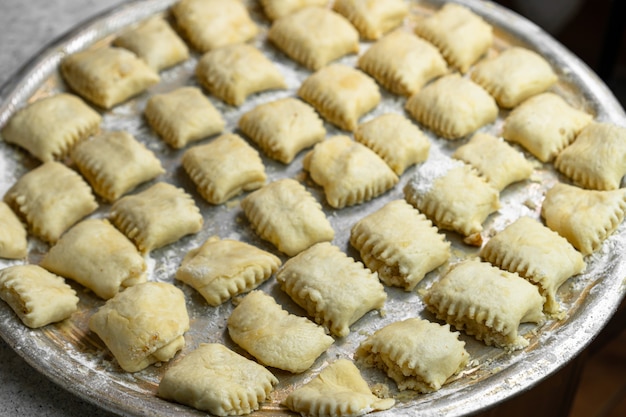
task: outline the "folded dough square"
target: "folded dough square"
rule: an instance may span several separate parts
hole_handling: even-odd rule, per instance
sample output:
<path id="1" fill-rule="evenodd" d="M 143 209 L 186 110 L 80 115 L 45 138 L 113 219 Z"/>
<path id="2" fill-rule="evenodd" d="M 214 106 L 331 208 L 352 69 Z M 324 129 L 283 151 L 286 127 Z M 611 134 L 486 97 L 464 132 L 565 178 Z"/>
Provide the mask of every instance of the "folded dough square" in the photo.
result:
<path id="1" fill-rule="evenodd" d="M 519 144 L 525 149 L 542 162 L 549 162 L 573 141 L 576 137 L 586 126 L 592 122 L 593 117 L 589 114 L 573 107 L 557 94 L 548 92 L 539 94 L 528 99 L 511 111 L 504 121 L 502 136 L 505 140 Z"/>
<path id="2" fill-rule="evenodd" d="M 44 256 L 40 264 L 44 268 L 54 273 L 79 283 L 92 291 L 99 297 L 105 299 L 111 298 L 123 289 L 146 281 L 146 265 L 145 261 L 131 241 L 105 219 L 87 219 L 77 224 L 68 230 Z"/>
<path id="3" fill-rule="evenodd" d="M 169 92 L 153 95 L 148 99 L 144 113 L 146 119 L 150 125 L 163 140 L 175 149 L 183 148 L 188 144 L 222 132 L 225 126 L 225 122 L 221 114 L 198 87 L 181 87 Z"/>
<path id="4" fill-rule="evenodd" d="M 462 73 L 466 73 L 473 64 L 490 49 L 494 40 L 493 29 L 486 21 L 467 7 L 453 3 L 447 3 L 432 15 L 415 21 L 415 32 L 421 37 L 437 46 L 449 64 Z"/>
<path id="5" fill-rule="evenodd" d="M 173 5 L 171 10 L 176 22 L 177 26 L 184 36 L 196 50 L 202 53 L 226 45 L 245 42 L 255 37 L 259 30 L 257 26 L 252 20 L 246 7 L 240 0 L 180 0 Z"/>
<path id="6" fill-rule="evenodd" d="M 469 361 L 469 355 L 465 348 L 465 342 L 459 340 L 459 333 L 451 330 L 448 324 L 443 325 L 418 318 L 411 318 L 394 322 L 378 330 L 364 340 L 358 347 L 355 353 L 355 359 L 359 362 L 381 369 L 396 382 L 399 390 L 412 390 L 422 393 L 427 393 L 437 391 L 454 375 L 461 371 Z"/>
<path id="7" fill-rule="evenodd" d="M 290 392 L 284 402 L 289 409 L 304 416 L 320 416 L 324 415 L 341 416 L 359 416 L 374 411 L 387 410 L 395 404 L 394 398 L 380 398 L 373 394 L 367 383 L 363 378 L 358 368 L 349 359 L 339 359 L 324 368 L 317 376 Z"/>
<path id="8" fill-rule="evenodd" d="M 479 85 L 468 79 L 461 77 L 457 72 L 440 78 L 429 84 L 408 99 L 405 105 L 406 109 L 414 119 L 438 135 L 451 140 L 459 139 L 472 133 L 482 127 L 495 121 L 498 115 L 498 107 L 492 96 Z"/>
<path id="9" fill-rule="evenodd" d="M 160 71 L 166 69 L 182 62 L 189 58 L 189 51 L 187 46 L 162 16 L 155 16 L 139 24 L 124 32 L 113 40 L 113 45 L 125 48 L 133 52 L 140 58 L 144 60 L 148 65 L 156 71 Z"/>
<path id="10" fill-rule="evenodd" d="M 217 236 L 212 236 L 201 246 L 188 252 L 183 259 L 181 264 L 176 273 L 176 279 L 186 283 L 198 291 L 210 305 L 216 307 L 235 296 L 252 290 L 271 277 L 278 269 L 282 262 L 277 256 L 244 242 L 230 239 L 221 239 Z"/>
<path id="11" fill-rule="evenodd" d="M 282 289 L 318 323 L 328 329 L 331 334 L 340 337 L 348 336 L 350 330 L 350 326 L 371 310 L 380 310 L 384 307 L 387 296 L 383 286 L 379 281 L 377 273 L 371 271 L 344 253 L 336 246 L 328 242 L 323 242 L 312 246 L 286 261 L 277 273 L 276 278 Z"/>
<path id="12" fill-rule="evenodd" d="M 362 70 L 373 77 L 381 85 L 393 93 L 405 96 L 409 96 L 416 93 L 426 84 L 432 80 L 447 73 L 448 69 L 447 64 L 437 48 L 430 43 L 403 29 L 398 29 L 377 41 L 359 57 L 357 66 Z"/>
<path id="13" fill-rule="evenodd" d="M 62 159 L 74 145 L 99 131 L 102 117 L 77 96 L 65 93 L 61 93 L 38 100 L 17 111 L 9 120 L 2 130 L 2 138 L 8 143 L 15 144 L 26 150 L 43 162 Z"/>
<path id="14" fill-rule="evenodd" d="M 545 58 L 533 51 L 520 47 L 510 47 L 494 58 L 483 61 L 477 64 L 470 74 L 470 78 L 486 89 L 496 100 L 499 106 L 510 109 L 516 106 L 528 98 L 545 91 L 553 85 L 559 79 Z"/>
<path id="15" fill-rule="evenodd" d="M 37 328 L 67 319 L 76 311 L 79 300 L 74 290 L 66 284 L 64 279 L 36 265 L 16 265 L 0 270 L 0 297 L 10 306 L 25 325 L 31 328 Z"/>
<path id="16" fill-rule="evenodd" d="M 554 164 L 557 169 L 571 179 L 576 184 L 587 189 L 606 190 L 619 189 L 626 172 L 626 127 L 608 123 L 593 122 L 582 129 L 571 145 L 567 147 L 557 156 Z"/>
<path id="17" fill-rule="evenodd" d="M 192 197 L 182 189 L 165 182 L 159 182 L 139 193 L 123 197 L 115 202 L 111 207 L 109 217 L 112 223 L 132 241 L 143 254 L 176 241 L 187 235 L 199 232 L 203 225 L 203 218 Z"/>
<path id="18" fill-rule="evenodd" d="M 452 157 L 462 161 L 473 167 L 479 175 L 500 192 L 510 184 L 530 178 L 534 169 L 533 164 L 520 152 L 502 140 L 492 135 L 479 132 L 473 135 L 467 143 L 457 148 Z"/>
<path id="19" fill-rule="evenodd" d="M 306 7 L 313 6 L 318 6 L 323 7 L 328 5 L 328 0 L 260 0 L 260 3 L 267 17 L 272 21 L 291 14 Z"/>
<path id="20" fill-rule="evenodd" d="M 282 252 L 288 255 L 293 256 L 316 243 L 333 240 L 335 233 L 320 204 L 306 188 L 294 179 L 287 178 L 274 181 L 251 193 L 241 201 L 241 206 L 252 227 L 261 238 L 268 241 L 274 245 Z"/>
<path id="21" fill-rule="evenodd" d="M 355 27 L 359 32 L 361 37 L 365 40 L 376 40 L 389 31 L 401 25 L 404 19 L 409 14 L 409 6 L 404 0 L 381 0 L 377 1 L 361 0 L 336 0 L 333 5 L 334 10 L 348 19 Z"/>
<path id="22" fill-rule="evenodd" d="M 351 139 L 347 136 L 339 135 L 327 139 L 317 144 L 303 159 L 303 169 L 308 171 L 313 181 L 324 188 L 326 200 L 330 206 L 338 209 L 368 201 L 382 194 L 392 188 L 400 180 L 397 176 L 381 157 L 364 145 Z"/>
<path id="23" fill-rule="evenodd" d="M 142 143 L 136 140 L 130 133 L 122 131 L 108 131 L 82 142 L 75 146 L 71 152 L 71 157 L 81 173 L 99 196 L 108 201 L 114 201 L 143 183 L 153 179 L 165 172 L 159 159 Z"/>
<path id="24" fill-rule="evenodd" d="M 400 287 L 407 291 L 412 291 L 415 287 L 425 276 L 429 272 L 445 263 L 451 255 L 450 244 L 425 215 L 421 213 L 404 200 L 393 200 L 378 210 L 364 217 L 354 224 L 350 232 L 350 244 L 358 250 L 365 265 L 373 271 L 377 272 L 381 281 L 387 285 Z"/>
<path id="25" fill-rule="evenodd" d="M 547 226 L 564 237 L 578 250 L 584 255 L 589 255 L 601 249 L 603 242 L 615 232 L 626 216 L 626 187 L 608 191 L 582 189 L 568 184 L 558 183 L 547 191 L 541 209 L 541 215 L 545 220 Z"/>
<path id="26" fill-rule="evenodd" d="M 392 113 L 386 113 L 359 125 L 354 133 L 354 139 L 370 148 L 388 164 L 397 175 L 401 175 L 410 166 L 423 162 L 428 158 L 430 147 L 430 142 L 417 126 L 400 114 Z"/>
<path id="27" fill-rule="evenodd" d="M 207 144 L 197 146 L 190 148 L 183 154 L 182 161 L 183 167 L 195 184 L 200 194 L 211 204 L 221 204 L 246 191 L 256 190 L 264 185 L 267 179 L 264 165 L 258 152 L 242 138 L 235 134 L 228 133 L 220 136 Z"/>
<path id="28" fill-rule="evenodd" d="M 528 346 L 529 340 L 519 333 L 519 326 L 523 323 L 542 323 L 546 320 L 543 312 L 544 298 L 540 293 L 538 287 L 516 274 L 502 270 L 488 263 L 475 260 L 466 260 L 454 265 L 448 272 L 425 291 L 423 298 L 427 309 L 439 319 L 489 345 L 493 345 L 508 350 L 517 350 Z"/>
<path id="29" fill-rule="evenodd" d="M 236 44 L 225 46 L 209 51 L 202 56 L 196 68 L 196 73 L 199 83 L 206 88 L 209 92 L 228 104 L 235 106 L 241 106 L 249 95 L 270 90 L 284 89 L 287 85 L 283 76 L 278 67 L 263 54 L 260 50 L 249 44 Z"/>
<path id="30" fill-rule="evenodd" d="M 465 242 L 472 245 L 480 246 L 482 242 L 480 234 L 483 229 L 483 223 L 491 213 L 495 212 L 500 208 L 499 191 L 476 174 L 475 170 L 460 161 L 444 159 L 440 160 L 430 159 L 420 166 L 405 185 L 404 192 L 406 201 L 423 213 L 440 229 L 455 231 L 465 237 Z"/>
<path id="31" fill-rule="evenodd" d="M 214 343 L 202 343 L 196 348 L 166 370 L 159 384 L 157 395 L 162 398 L 178 402 L 218 416 L 245 415 L 259 409 L 262 402 L 266 400 L 279 380 L 270 371 L 257 363 L 244 357 L 220 344 Z"/>
<path id="32" fill-rule="evenodd" d="M 274 21 L 269 30 L 267 36 L 268 40 L 275 45 L 291 59 L 311 70 L 318 70 L 329 63 L 342 57 L 359 51 L 359 34 L 346 18 L 327 8 L 323 7 L 309 6 L 301 9 L 291 14 Z"/>
<path id="33" fill-rule="evenodd" d="M 480 257 L 484 260 L 502 269 L 516 273 L 538 286 L 541 293 L 545 298 L 544 312 L 551 314 L 558 314 L 561 309 L 556 295 L 559 287 L 569 278 L 584 271 L 586 265 L 581 254 L 563 237 L 540 222 L 525 216 L 518 219 L 496 234 L 481 248 Z"/>
<path id="34" fill-rule="evenodd" d="M 301 373 L 310 368 L 318 357 L 323 353 L 334 343 L 334 339 L 326 334 L 323 327 L 317 325 L 308 319 L 291 314 L 284 310 L 271 296 L 256 290 L 249 293 L 241 300 L 232 312 L 228 319 L 228 331 L 232 340 L 254 357 L 262 364 L 294 373 Z"/>
<path id="35" fill-rule="evenodd" d="M 0 258 L 13 259 L 25 258 L 27 254 L 27 248 L 28 244 L 27 233 L 25 226 L 19 218 L 5 202 L 0 201 Z"/>
<path id="36" fill-rule="evenodd" d="M 146 282 L 126 289 L 110 299 L 91 316 L 89 322 L 89 329 L 97 334 L 113 355 L 122 369 L 128 372 L 138 372 L 155 363 L 169 361 L 185 344 L 184 334 L 189 328 L 189 318 L 186 307 L 184 293 L 172 284 L 160 282 Z"/>
<path id="37" fill-rule="evenodd" d="M 375 108 L 381 100 L 380 92 L 375 81 L 363 72 L 343 64 L 332 64 L 317 71 L 303 81 L 298 90 L 298 96 L 311 105 L 321 114 L 324 119 L 342 129 L 349 131 L 355 131 L 359 118 Z"/>
<path id="38" fill-rule="evenodd" d="M 49 243 L 53 243 L 70 227 L 97 209 L 98 205 L 90 187 L 77 172 L 58 162 L 51 161 L 43 164 L 22 176 L 7 192 L 4 197 L 4 201 L 11 207 L 16 214 L 26 222 L 31 233 Z"/>
<path id="39" fill-rule="evenodd" d="M 103 108 L 109 109 L 143 92 L 151 86 L 158 83 L 160 79 L 158 73 L 151 68 L 131 51 L 116 47 L 102 47 L 102 48 L 86 50 L 69 55 L 61 61 L 60 68 L 61 74 L 68 85 L 82 97 Z"/>
<path id="40" fill-rule="evenodd" d="M 324 140 L 326 133 L 322 120 L 311 106 L 295 98 L 288 97 L 259 105 L 242 115 L 239 120 L 238 125 L 242 132 L 261 148 L 266 155 L 285 164 L 289 164 L 301 150 L 308 148 L 315 144 Z"/>

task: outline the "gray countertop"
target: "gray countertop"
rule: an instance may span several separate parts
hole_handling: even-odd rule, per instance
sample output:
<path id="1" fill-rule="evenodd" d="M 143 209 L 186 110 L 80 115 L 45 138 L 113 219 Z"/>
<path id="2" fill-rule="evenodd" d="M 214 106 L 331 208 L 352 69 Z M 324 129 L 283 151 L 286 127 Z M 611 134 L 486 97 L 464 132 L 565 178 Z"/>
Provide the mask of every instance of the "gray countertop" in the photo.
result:
<path id="1" fill-rule="evenodd" d="M 98 14 L 124 2 L 123 0 L 1 0 L 0 5 L 0 85 L 2 85 L 19 71 L 21 67 L 40 51 L 45 46 L 77 25 Z M 32 368 L 0 338 L 0 416 L 77 417 L 110 417 L 114 415 L 79 398 L 52 382 Z"/>

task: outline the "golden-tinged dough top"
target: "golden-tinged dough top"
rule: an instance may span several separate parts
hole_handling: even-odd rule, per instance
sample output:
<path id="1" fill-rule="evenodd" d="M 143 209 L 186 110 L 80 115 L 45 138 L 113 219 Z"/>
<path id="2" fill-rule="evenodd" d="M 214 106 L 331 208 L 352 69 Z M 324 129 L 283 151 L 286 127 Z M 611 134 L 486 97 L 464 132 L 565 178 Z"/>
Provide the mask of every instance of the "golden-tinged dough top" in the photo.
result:
<path id="1" fill-rule="evenodd" d="M 173 5 L 171 10 L 177 24 L 184 36 L 195 49 L 203 53 L 222 46 L 245 42 L 257 35 L 259 28 L 251 18 L 245 5 L 239 0 L 180 0 Z"/>
<path id="2" fill-rule="evenodd" d="M 278 380 L 271 372 L 255 362 L 246 358 L 218 343 L 202 343 L 197 348 L 186 355 L 178 362 L 166 370 L 159 384 L 157 395 L 163 398 L 175 401 L 218 416 L 239 415 L 248 414 L 259 409 L 261 403 L 266 400 Z"/>
<path id="3" fill-rule="evenodd" d="M 282 252 L 288 255 L 293 256 L 316 243 L 324 241 L 330 241 L 334 238 L 335 232 L 322 209 L 320 204 L 306 188 L 296 180 L 289 178 L 274 181 L 251 193 L 241 201 L 241 205 L 247 217 L 256 231 L 265 239 L 271 242 Z"/>
<path id="4" fill-rule="evenodd" d="M 451 330 L 448 324 L 442 325 L 419 318 L 411 318 L 400 321 L 396 321 L 378 330 L 362 342 L 355 353 L 357 360 L 367 363 L 373 362 L 383 366 L 396 381 L 401 389 L 407 386 L 422 392 L 438 390 L 451 376 L 461 370 L 467 363 L 470 357 L 465 348 L 465 342 L 459 339 L 459 333 Z"/>
<path id="5" fill-rule="evenodd" d="M 558 183 L 547 191 L 542 207 L 541 214 L 546 221 L 547 226 L 566 238 L 570 243 L 584 255 L 588 255 L 600 249 L 604 240 L 612 234 L 622 222 L 626 214 L 626 188 L 605 191 L 581 189 L 575 186 L 562 183 Z"/>
<path id="6" fill-rule="evenodd" d="M 387 410 L 395 404 L 394 398 L 377 398 L 371 391 L 359 370 L 349 359 L 338 359 L 323 369 L 315 378 L 303 385 L 294 389 L 287 397 L 284 402 L 289 409 L 302 415 L 313 416 L 326 416 L 331 415 L 337 417 L 362 415 L 374 411 Z"/>
<path id="7" fill-rule="evenodd" d="M 26 257 L 27 253 L 27 232 L 25 227 L 17 216 L 5 202 L 0 201 L 0 258 L 16 259 Z"/>
<path id="8" fill-rule="evenodd" d="M 494 39 L 492 27 L 478 15 L 466 7 L 455 3 L 447 3 L 432 15 L 416 22 L 415 31 L 418 35 L 435 44 L 449 63 L 463 73 L 467 72 L 472 65 L 492 46 Z"/>
<path id="9" fill-rule="evenodd" d="M 517 274 L 502 270 L 486 262 L 470 259 L 456 264 L 424 293 L 424 300 L 428 309 L 436 314 L 437 318 L 441 319 L 490 345 L 496 345 L 509 350 L 519 349 L 528 345 L 528 340 L 517 333 L 520 324 L 530 322 L 540 324 L 545 321 L 543 307 L 545 299 L 540 293 L 537 287 Z"/>
<path id="10" fill-rule="evenodd" d="M 190 324 L 183 292 L 172 284 L 151 281 L 128 288 L 109 300 L 92 315 L 89 321 L 89 328 L 101 338 L 114 355 L 122 369 L 128 372 L 138 372 L 158 360 L 168 361 L 184 343 L 183 335 L 189 328 Z"/>
<path id="11" fill-rule="evenodd" d="M 79 97 L 69 93 L 60 93 L 38 100 L 17 111 L 2 129 L 2 137 L 6 142 L 16 144 L 24 148 L 37 158 L 44 162 L 60 159 L 66 155 L 74 145 L 100 129 L 102 117 Z"/>
<path id="12" fill-rule="evenodd" d="M 234 341 L 257 359 L 262 364 L 295 373 L 301 373 L 310 368 L 318 357 L 334 342 L 333 338 L 325 334 L 324 329 L 306 318 L 297 316 L 286 311 L 270 296 L 257 290 L 251 292 L 241 300 L 228 319 L 228 328 L 229 334 Z"/>
<path id="13" fill-rule="evenodd" d="M 63 278 L 47 271 L 38 265 L 27 264 L 10 266 L 0 271 L 0 298 L 10 306 L 25 325 L 31 328 L 38 328 L 67 319 L 76 311 L 79 300 L 74 290 L 67 284 Z"/>

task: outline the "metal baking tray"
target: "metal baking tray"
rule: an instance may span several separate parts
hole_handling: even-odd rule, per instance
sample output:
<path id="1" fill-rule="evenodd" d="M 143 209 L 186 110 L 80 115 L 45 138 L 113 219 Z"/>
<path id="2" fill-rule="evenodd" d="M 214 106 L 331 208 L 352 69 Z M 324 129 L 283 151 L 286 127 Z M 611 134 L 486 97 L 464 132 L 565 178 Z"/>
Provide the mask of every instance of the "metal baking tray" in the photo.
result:
<path id="1" fill-rule="evenodd" d="M 254 235 L 239 207 L 239 198 L 221 206 L 211 206 L 200 197 L 180 166 L 181 150 L 172 150 L 148 128 L 141 115 L 149 94 L 170 90 L 181 85 L 197 85 L 193 73 L 199 55 L 193 54 L 188 61 L 162 73 L 162 81 L 147 92 L 109 111 L 103 111 L 103 130 L 128 130 L 158 155 L 168 172 L 158 179 L 180 185 L 193 195 L 204 216 L 205 226 L 201 232 L 153 252 L 146 258 L 149 268 L 149 279 L 173 283 L 184 291 L 191 320 L 185 348 L 168 364 L 155 365 L 135 374 L 123 373 L 98 337 L 88 330 L 87 319 L 103 302 L 78 285 L 72 284 L 80 296 L 79 311 L 66 321 L 37 330 L 25 328 L 5 302 L 0 303 L 0 336 L 33 367 L 69 391 L 109 411 L 132 416 L 195 416 L 207 414 L 157 398 L 155 393 L 162 374 L 169 365 L 202 342 L 220 342 L 245 355 L 228 337 L 225 322 L 232 309 L 230 301 L 217 308 L 209 307 L 193 289 L 174 281 L 173 277 L 183 255 L 212 235 L 243 240 L 278 254 L 274 248 Z M 526 390 L 556 371 L 577 355 L 600 331 L 614 312 L 626 292 L 626 228 L 623 223 L 597 253 L 587 257 L 587 271 L 567 281 L 560 289 L 559 296 L 567 314 L 560 320 L 551 320 L 540 326 L 523 325 L 521 331 L 531 340 L 528 348 L 512 353 L 484 345 L 465 335 L 461 335 L 472 358 L 471 365 L 434 394 L 398 393 L 394 383 L 375 369 L 360 369 L 369 384 L 386 387 L 397 400 L 395 408 L 375 415 L 461 416 L 483 410 Z M 558 72 L 560 81 L 553 89 L 575 106 L 593 114 L 597 120 L 626 126 L 626 114 L 604 83 L 580 60 L 537 26 L 503 7 L 486 1 L 460 0 L 462 4 L 484 17 L 495 28 L 496 40 L 492 54 L 510 45 L 524 45 L 542 54 Z M 0 90 L 0 128 L 17 109 L 37 99 L 66 89 L 56 69 L 64 56 L 80 50 L 108 43 L 116 33 L 152 15 L 167 12 L 173 0 L 148 0 L 131 2 L 93 19 L 47 47 Z M 351 358 L 356 347 L 369 333 L 393 321 L 418 316 L 433 319 L 425 310 L 417 291 L 431 285 L 443 271 L 437 270 L 428 275 L 413 293 L 387 287 L 388 300 L 384 313 L 371 312 L 353 325 L 350 335 L 338 341 L 306 372 L 298 376 L 272 369 L 281 382 L 256 415 L 290 415 L 280 403 L 293 388 L 307 381 L 329 363 L 340 357 Z M 508 187 L 501 195 L 502 210 L 487 219 L 483 235 L 486 239 L 522 214 L 538 218 L 544 192 L 557 181 L 566 181 L 550 165 L 537 163 L 533 179 Z M 253 17 L 263 29 L 253 43 L 276 63 L 288 81 L 288 90 L 253 95 L 238 109 L 210 98 L 227 120 L 227 130 L 235 131 L 239 116 L 260 103 L 295 94 L 297 87 L 310 73 L 288 59 L 265 41 L 268 25 L 257 3 L 248 2 Z M 403 198 L 402 189 L 415 169 L 410 169 L 402 176 L 398 185 L 386 194 L 362 205 L 335 211 L 324 203 L 324 209 L 336 232 L 335 244 L 357 259 L 359 254 L 348 243 L 350 226 L 357 220 L 381 207 L 390 200 Z M 0 141 L 0 196 L 22 175 L 39 164 L 23 151 Z M 321 203 L 325 200 L 322 192 L 302 170 L 302 154 L 287 167 L 263 157 L 269 180 L 291 177 L 302 181 Z M 445 141 L 425 130 L 432 143 L 430 158 L 446 158 L 465 141 Z M 280 289 L 273 278 L 260 287 L 294 314 L 305 315 Z M 404 99 L 381 90 L 384 100 L 364 121 L 388 111 L 403 112 Z M 37 263 L 48 247 L 31 236 L 27 261 L 0 260 L 0 268 L 26 262 Z M 476 248 L 468 247 L 453 233 L 447 233 L 453 247 L 453 262 L 476 255 Z M 428 14 L 442 5 L 441 1 L 430 0 L 411 3 L 413 16 Z M 497 135 L 507 112 L 501 111 L 498 121 L 482 130 Z M 100 209 L 91 217 L 106 217 L 109 206 L 100 201 Z M 354 66 L 355 55 L 343 58 L 339 61 Z M 327 124 L 328 135 L 344 133 Z M 369 46 L 362 43 L 362 52 Z"/>

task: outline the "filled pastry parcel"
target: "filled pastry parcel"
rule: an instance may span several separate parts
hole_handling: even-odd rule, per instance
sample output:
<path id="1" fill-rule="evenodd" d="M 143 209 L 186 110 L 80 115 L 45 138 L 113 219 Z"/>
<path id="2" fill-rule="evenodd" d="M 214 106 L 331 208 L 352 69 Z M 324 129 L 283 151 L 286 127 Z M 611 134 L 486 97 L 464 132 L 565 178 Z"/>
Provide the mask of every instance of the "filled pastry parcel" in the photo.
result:
<path id="1" fill-rule="evenodd" d="M 172 284 L 157 282 L 146 282 L 126 289 L 110 299 L 89 318 L 89 329 L 97 334 L 111 352 L 122 369 L 128 372 L 137 372 L 157 362 L 168 362 L 185 344 L 184 334 L 189 328 L 189 318 L 183 292 Z"/>

